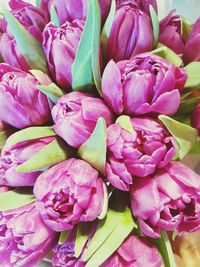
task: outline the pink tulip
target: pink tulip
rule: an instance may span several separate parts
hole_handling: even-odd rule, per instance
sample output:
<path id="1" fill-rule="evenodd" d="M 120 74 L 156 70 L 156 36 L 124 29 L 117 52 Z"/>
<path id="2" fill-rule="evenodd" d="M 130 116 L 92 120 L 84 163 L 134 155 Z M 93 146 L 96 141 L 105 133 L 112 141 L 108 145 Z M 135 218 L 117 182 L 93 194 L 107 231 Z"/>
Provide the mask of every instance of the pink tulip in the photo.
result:
<path id="1" fill-rule="evenodd" d="M 192 113 L 191 120 L 191 125 L 195 128 L 199 130 L 200 130 L 200 103 L 198 103 L 195 107 Z"/>

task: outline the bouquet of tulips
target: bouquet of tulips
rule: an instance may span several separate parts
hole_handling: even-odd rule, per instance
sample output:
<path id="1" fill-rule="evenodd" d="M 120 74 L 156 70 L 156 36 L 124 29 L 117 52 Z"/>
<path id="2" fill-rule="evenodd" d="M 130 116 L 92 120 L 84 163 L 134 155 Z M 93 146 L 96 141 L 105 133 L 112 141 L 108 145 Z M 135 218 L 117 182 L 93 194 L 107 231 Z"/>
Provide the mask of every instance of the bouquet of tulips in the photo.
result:
<path id="1" fill-rule="evenodd" d="M 0 21 L 0 183 L 0 266 L 5 267 L 19 266 L 31 267 L 48 257 L 55 267 L 162 267 L 175 267 L 175 261 L 169 238 L 200 230 L 200 176 L 180 161 L 189 153 L 200 153 L 199 131 L 200 127 L 200 45 L 200 18 L 192 25 L 173 9 L 163 20 L 158 20 L 156 0 L 38 0 L 36 6 L 21 0 L 10 0 L 8 7 L 3 6 Z"/>

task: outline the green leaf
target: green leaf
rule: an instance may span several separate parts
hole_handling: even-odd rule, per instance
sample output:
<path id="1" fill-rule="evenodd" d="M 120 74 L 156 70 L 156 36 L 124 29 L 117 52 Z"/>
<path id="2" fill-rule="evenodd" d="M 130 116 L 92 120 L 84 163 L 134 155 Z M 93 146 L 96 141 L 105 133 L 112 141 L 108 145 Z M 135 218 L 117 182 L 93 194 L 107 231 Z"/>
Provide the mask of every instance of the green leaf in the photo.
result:
<path id="1" fill-rule="evenodd" d="M 169 117 L 164 115 L 161 115 L 158 117 L 160 121 L 161 120 L 166 127 L 173 136 L 177 142 L 179 146 L 179 158 L 181 159 L 189 152 L 191 148 L 193 143 L 197 140 L 198 135 L 198 131 L 195 129 L 187 125 L 177 121 Z"/>
<path id="2" fill-rule="evenodd" d="M 161 231 L 161 238 L 157 239 L 152 239 L 152 242 L 155 243 L 155 244 L 160 252 L 161 255 L 164 262 L 165 267 L 176 267 L 174 256 L 171 246 L 171 245 L 166 232 L 165 231 Z"/>
<path id="3" fill-rule="evenodd" d="M 159 36 L 159 22 L 157 14 L 155 10 L 151 4 L 149 8 L 152 22 L 154 37 L 154 44 L 156 44 L 158 40 Z"/>
<path id="4" fill-rule="evenodd" d="M 107 136 L 106 123 L 104 119 L 100 117 L 93 132 L 89 138 L 85 143 L 81 145 L 78 151 L 78 155 L 83 159 L 89 163 L 103 174 L 105 173 L 106 155 L 107 146 L 106 142 Z"/>
<path id="5" fill-rule="evenodd" d="M 7 140 L 7 138 L 15 131 L 12 129 L 7 129 L 9 130 L 1 131 L 0 134 L 0 152 L 1 150 L 5 144 Z"/>
<path id="6" fill-rule="evenodd" d="M 52 83 L 52 82 L 48 75 L 45 73 L 39 70 L 35 69 L 32 69 L 28 71 L 37 79 L 39 83 L 46 86 Z"/>
<path id="7" fill-rule="evenodd" d="M 3 193 L 0 194 L 0 211 L 5 211 L 18 208 L 31 203 L 35 201 L 35 199 L 34 195 L 30 194 L 27 194 L 21 193 L 25 190 L 13 190 L 11 191 L 10 191 Z"/>
<path id="8" fill-rule="evenodd" d="M 34 1 L 36 2 L 36 7 L 40 7 L 41 1 L 42 0 L 38 0 Z"/>
<path id="9" fill-rule="evenodd" d="M 103 206 L 101 214 L 98 216 L 99 221 L 100 220 L 104 219 L 107 213 L 108 209 L 108 198 L 109 200 L 108 194 L 108 190 L 106 185 L 104 183 L 103 186 L 104 193 L 103 200 Z"/>
<path id="10" fill-rule="evenodd" d="M 136 133 L 135 132 L 131 122 L 130 117 L 126 115 L 121 115 L 123 116 L 118 117 L 115 123 L 119 125 L 120 127 L 129 132 L 132 134 Z"/>
<path id="11" fill-rule="evenodd" d="M 192 147 L 189 153 L 192 154 L 200 154 L 200 142 L 198 139 L 198 141 L 193 143 Z"/>
<path id="12" fill-rule="evenodd" d="M 4 5 L 3 8 L 3 14 L 4 12 L 5 19 L 8 24 L 10 32 L 11 32 L 15 39 L 18 47 L 20 51 L 25 58 L 29 65 L 30 65 L 31 69 L 38 69 L 46 73 L 48 73 L 48 69 L 45 55 L 41 44 L 23 27 L 12 14 Z"/>
<path id="13" fill-rule="evenodd" d="M 190 99 L 186 99 L 182 100 L 178 110 L 176 114 L 177 115 L 181 115 L 185 114 L 190 113 L 192 112 L 195 106 L 199 101 L 200 103 L 200 96 L 198 96 Z"/>
<path id="14" fill-rule="evenodd" d="M 69 151 L 61 140 L 57 138 L 57 139 L 53 141 L 47 145 L 38 152 L 35 154 L 28 160 L 22 164 L 16 167 L 16 171 L 21 172 L 32 172 L 48 168 L 61 162 L 65 160 L 69 157 L 70 153 Z"/>
<path id="15" fill-rule="evenodd" d="M 132 215 L 130 209 L 126 208 L 127 209 L 123 212 L 115 212 L 113 215 L 115 214 L 111 220 L 112 224 L 116 225 L 115 226 L 110 233 L 104 240 L 103 244 L 102 244 L 96 249 L 94 254 L 89 259 L 86 265 L 86 267 L 88 267 L 99 266 L 109 258 L 120 246 L 126 238 L 132 231 L 136 226 L 135 222 L 133 220 Z M 106 225 L 103 225 L 102 228 L 106 228 Z M 90 246 L 89 244 L 88 250 L 90 250 Z M 92 239 L 90 244 L 92 243 L 93 239 Z M 85 255 L 83 257 L 85 260 Z M 94 238 L 96 239 L 95 235 Z M 98 229 L 97 232 L 98 234 Z"/>
<path id="16" fill-rule="evenodd" d="M 50 8 L 50 12 L 51 22 L 52 22 L 57 26 L 55 27 L 60 27 L 60 23 L 59 18 L 56 11 L 55 7 L 54 7 L 52 4 Z"/>
<path id="17" fill-rule="evenodd" d="M 183 17 L 181 17 L 181 34 L 185 42 L 186 42 L 191 32 L 192 28 L 192 26 L 190 22 Z"/>
<path id="18" fill-rule="evenodd" d="M 172 63 L 177 67 L 180 67 L 182 64 L 182 59 L 174 52 L 169 48 L 165 46 L 161 43 L 158 43 L 156 47 L 157 49 L 161 48 L 165 47 L 164 48 L 161 55 L 160 56 L 168 61 Z M 154 50 L 154 54 L 155 52 L 157 50 Z"/>
<path id="19" fill-rule="evenodd" d="M 100 43 L 100 38 L 101 18 L 99 5 L 97 0 L 89 0 L 89 8 L 85 26 L 83 31 L 76 56 L 72 66 L 72 86 L 74 90 L 82 90 L 90 86 L 95 84 L 100 95 L 102 95 L 101 90 L 101 78 L 99 57 Z"/>
<path id="20" fill-rule="evenodd" d="M 163 58 L 165 58 L 167 50 L 167 47 L 163 45 L 164 46 L 161 46 L 157 48 L 150 52 L 152 53 L 159 56 Z"/>
<path id="21" fill-rule="evenodd" d="M 114 20 L 116 9 L 116 0 L 112 0 L 110 11 L 103 28 L 101 35 L 101 46 L 103 51 L 104 57 L 106 56 L 107 44 L 110 33 L 112 26 L 112 24 Z"/>
<path id="22" fill-rule="evenodd" d="M 64 95 L 65 95 L 65 92 L 61 89 L 54 83 L 49 84 L 48 86 L 42 85 L 37 86 L 37 89 L 44 93 L 45 95 L 55 103 L 57 103 L 58 99 Z"/>
<path id="23" fill-rule="evenodd" d="M 91 224 L 88 222 L 86 223 L 79 223 L 77 227 L 77 230 L 75 244 L 75 257 L 78 258 L 81 254 L 85 245 L 87 242 L 91 228 Z"/>
<path id="24" fill-rule="evenodd" d="M 70 231 L 64 231 L 60 233 L 58 244 L 62 245 L 68 237 L 70 233 Z"/>
<path id="25" fill-rule="evenodd" d="M 7 143 L 9 146 L 13 146 L 18 143 L 25 141 L 33 140 L 36 139 L 44 137 L 52 136 L 56 136 L 56 134 L 51 126 L 47 126 L 45 127 L 30 127 L 19 131 L 13 134 L 8 138 Z"/>
<path id="26" fill-rule="evenodd" d="M 185 88 L 189 88 L 194 89 L 200 88 L 200 62 L 193 62 L 191 63 L 184 67 L 184 68 L 186 71 L 188 75 L 188 78 L 185 85 Z"/>

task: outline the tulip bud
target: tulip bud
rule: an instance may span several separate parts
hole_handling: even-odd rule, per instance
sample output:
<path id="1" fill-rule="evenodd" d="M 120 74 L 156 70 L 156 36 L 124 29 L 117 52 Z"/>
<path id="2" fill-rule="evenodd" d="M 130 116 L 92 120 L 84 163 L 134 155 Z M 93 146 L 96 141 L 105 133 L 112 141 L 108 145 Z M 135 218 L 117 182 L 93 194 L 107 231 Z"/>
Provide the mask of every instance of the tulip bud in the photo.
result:
<path id="1" fill-rule="evenodd" d="M 95 98 L 89 94 L 78 92 L 72 92 L 60 98 L 59 100 L 52 110 L 52 116 L 55 124 L 54 127 L 55 132 L 67 142 L 71 146 L 77 148 L 82 144 L 89 138 L 93 131 L 99 118 L 101 117 L 105 119 L 107 125 L 111 124 L 113 119 L 111 111 L 107 107 L 101 99 Z"/>
<path id="2" fill-rule="evenodd" d="M 54 166 L 39 176 L 34 187 L 34 194 L 37 198 L 36 205 L 45 223 L 51 228 L 56 231 L 62 231 L 71 229 L 80 222 L 94 221 L 102 212 L 103 208 L 104 198 L 107 196 L 106 187 L 102 179 L 98 176 L 98 172 L 86 162 L 82 160 L 71 158 L 71 159 L 64 161 L 59 164 Z"/>
<path id="3" fill-rule="evenodd" d="M 20 129 L 23 128 L 34 125 L 41 125 L 49 121 L 51 117 L 49 104 L 48 99 L 44 94 L 37 89 L 37 86 L 40 85 L 39 81 L 32 75 L 8 65 L 2 63 L 0 66 L 0 119 L 6 123 Z M 45 74 L 41 73 L 41 76 L 45 75 L 45 79 L 46 78 Z"/>
<path id="4" fill-rule="evenodd" d="M 103 98 L 110 108 L 117 114 L 139 115 L 140 114 L 159 114 L 172 115 L 176 113 L 180 103 L 180 92 L 183 88 L 187 78 L 186 70 L 176 67 L 171 63 L 160 57 L 149 53 L 145 53 L 133 57 L 131 60 L 121 61 L 116 64 L 111 60 L 107 65 L 104 71 L 102 79 L 102 86 Z"/>
<path id="5" fill-rule="evenodd" d="M 57 234 L 46 226 L 41 219 L 40 216 L 35 207 L 34 203 L 16 209 L 5 211 L 0 212 L 0 250 L 1 266 L 22 266 L 20 267 L 34 266 L 38 263 L 45 257 L 55 244 L 57 238 Z"/>

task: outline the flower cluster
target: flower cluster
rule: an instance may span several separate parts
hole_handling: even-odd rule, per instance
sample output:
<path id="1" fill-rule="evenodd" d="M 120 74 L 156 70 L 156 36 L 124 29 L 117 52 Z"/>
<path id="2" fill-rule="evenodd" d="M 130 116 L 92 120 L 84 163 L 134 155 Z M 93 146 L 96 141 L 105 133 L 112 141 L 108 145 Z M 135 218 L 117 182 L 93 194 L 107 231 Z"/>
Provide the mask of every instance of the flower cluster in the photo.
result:
<path id="1" fill-rule="evenodd" d="M 5 8 L 4 15 L 0 20 L 0 168 L 0 260 L 2 266 L 34 266 L 52 251 L 52 265 L 58 267 L 70 266 L 135 267 L 160 267 L 166 262 L 159 245 L 156 247 L 152 239 L 158 239 L 163 243 L 163 233 L 174 231 L 179 235 L 189 232 L 200 230 L 200 176 L 179 161 L 195 146 L 199 146 L 198 136 L 200 128 L 200 79 L 195 74 L 200 67 L 200 18 L 192 25 L 172 10 L 162 21 L 157 22 L 157 0 L 41 0 L 37 7 L 22 0 L 9 0 L 9 10 Z"/>

